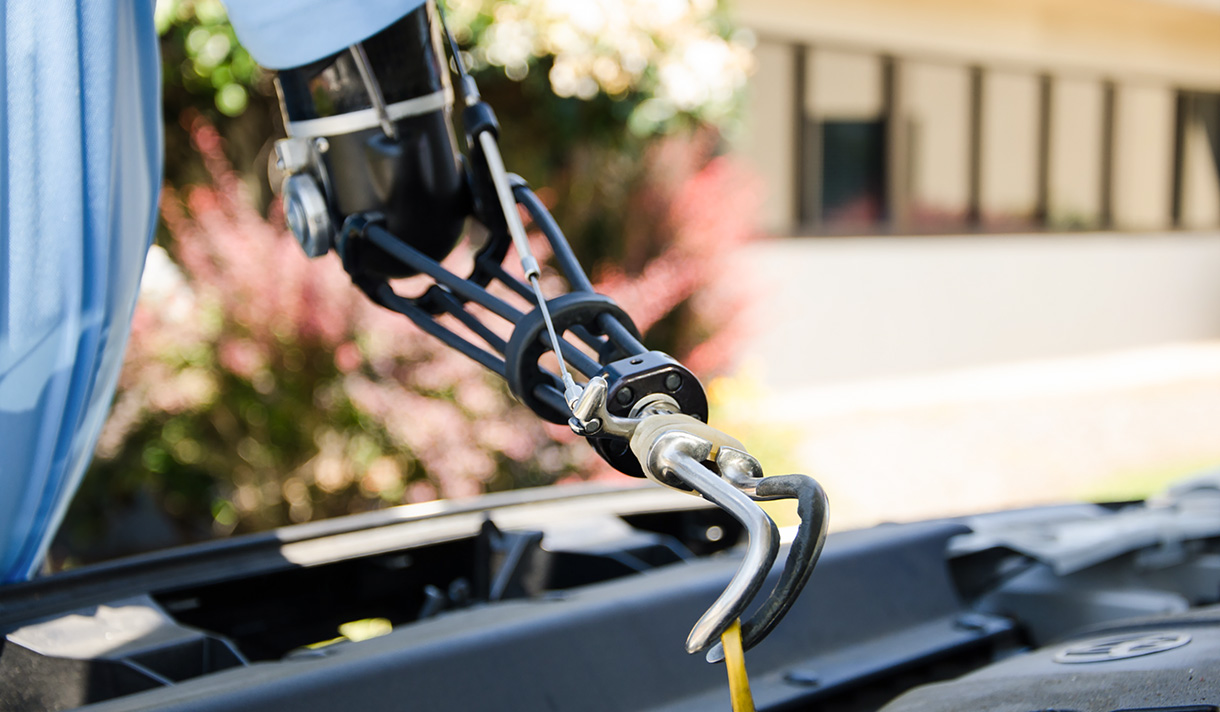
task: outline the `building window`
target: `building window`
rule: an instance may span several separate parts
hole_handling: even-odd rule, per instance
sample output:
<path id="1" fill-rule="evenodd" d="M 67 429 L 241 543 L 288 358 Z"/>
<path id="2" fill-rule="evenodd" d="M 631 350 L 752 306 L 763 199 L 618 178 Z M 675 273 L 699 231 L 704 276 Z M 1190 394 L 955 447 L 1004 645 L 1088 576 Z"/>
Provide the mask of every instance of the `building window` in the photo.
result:
<path id="1" fill-rule="evenodd" d="M 1178 166 L 1180 186 L 1177 191 L 1175 210 L 1178 226 L 1189 229 L 1214 228 L 1220 224 L 1220 94 L 1184 92 L 1179 97 L 1180 125 Z"/>
<path id="2" fill-rule="evenodd" d="M 832 229 L 845 230 L 874 229 L 886 220 L 886 121 L 828 120 L 821 122 L 822 155 L 819 180 L 822 224 Z"/>
<path id="3" fill-rule="evenodd" d="M 799 193 L 800 222 L 808 229 L 834 233 L 877 232 L 886 219 L 887 151 L 887 131 L 885 99 L 885 68 L 882 58 L 871 54 L 816 49 L 805 53 L 803 97 L 802 156 Z"/>
<path id="4" fill-rule="evenodd" d="M 748 136 L 737 145 L 767 181 L 769 196 L 765 208 L 766 225 L 772 232 L 794 234 L 856 234 L 1006 232 L 1112 229 L 1129 230 L 1199 229 L 1220 227 L 1220 93 L 1177 90 L 1166 84 L 978 64 L 946 58 L 900 56 L 772 41 L 759 44 L 759 73 L 748 96 Z"/>

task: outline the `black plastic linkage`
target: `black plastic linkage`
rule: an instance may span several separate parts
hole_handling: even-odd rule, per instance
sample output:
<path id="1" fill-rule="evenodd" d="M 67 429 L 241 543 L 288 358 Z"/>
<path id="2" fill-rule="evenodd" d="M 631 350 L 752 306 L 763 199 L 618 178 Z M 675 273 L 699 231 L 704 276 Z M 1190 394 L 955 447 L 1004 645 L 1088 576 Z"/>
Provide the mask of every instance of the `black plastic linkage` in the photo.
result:
<path id="1" fill-rule="evenodd" d="M 547 239 L 562 273 L 569 283 L 573 291 L 595 292 L 590 279 L 584 271 L 558 225 L 549 211 L 539 198 L 520 177 L 514 174 L 510 176 L 516 201 L 525 207 L 534 223 Z M 608 313 L 599 317 L 597 326 L 622 353 L 634 355 L 647 352 L 647 348 L 620 322 Z M 589 333 L 579 326 L 572 332 L 590 346 L 601 349 L 606 343 L 599 341 L 596 345 L 584 335 Z M 529 298 L 527 289 L 522 294 Z"/>
<path id="2" fill-rule="evenodd" d="M 525 314 L 491 294 L 483 287 L 470 280 L 458 276 L 448 270 L 439 263 L 420 252 L 378 225 L 369 223 L 364 229 L 363 236 L 375 245 L 408 266 L 431 277 L 460 298 L 480 304 L 508 321 L 516 324 Z"/>
<path id="3" fill-rule="evenodd" d="M 504 360 L 466 340 L 436 321 L 434 316 L 420 307 L 413 300 L 397 295 L 387 282 L 364 284 L 358 280 L 357 284 L 377 304 L 407 317 L 424 331 L 440 340 L 447 345 L 479 363 L 502 377 L 506 374 Z"/>
<path id="4" fill-rule="evenodd" d="M 554 423 L 565 424 L 572 413 L 565 403 L 562 407 L 553 408 L 533 397 L 537 385 L 551 385 L 553 376 L 541 368 L 539 361 L 551 348 L 541 311 L 536 308 L 517 324 L 506 350 L 505 378 L 513 393 L 540 416 Z M 609 297 L 591 292 L 576 291 L 548 300 L 552 321 L 558 334 L 572 330 L 576 325 L 595 326 L 598 316 L 608 312 L 624 322 L 630 322 L 628 315 Z M 603 370 L 603 365 L 583 354 L 571 361 L 572 367 L 587 377 L 592 377 Z"/>
<path id="5" fill-rule="evenodd" d="M 506 286 L 512 291 L 531 303 L 535 301 L 536 297 L 530 287 L 525 284 L 511 274 L 500 264 L 487 267 L 487 273 L 492 277 Z"/>
<path id="6" fill-rule="evenodd" d="M 521 312 L 475 283 L 454 274 L 435 261 L 401 241 L 383 228 L 373 223 L 365 227 L 364 234 L 373 244 L 410 267 L 435 279 L 438 284 L 449 289 L 458 296 L 481 305 L 514 324 L 520 324 L 528 314 Z M 569 342 L 561 341 L 560 345 L 565 359 L 575 368 L 587 376 L 595 374 L 602 366 Z M 399 300 L 404 298 L 395 294 Z"/>
<path id="7" fill-rule="evenodd" d="M 505 285 L 520 296 L 532 303 L 536 298 L 532 290 L 505 270 L 502 265 L 488 265 L 484 267 L 486 274 Z M 606 345 L 605 337 L 598 337 L 592 334 L 589 330 L 582 326 L 574 326 L 568 330 L 573 335 L 592 348 L 600 352 Z"/>
<path id="8" fill-rule="evenodd" d="M 562 413 L 570 410 L 563 396 L 561 381 L 557 377 L 552 377 L 554 382 L 551 385 L 541 384 L 535 386 L 532 392 L 533 399 L 544 404 L 553 411 Z"/>
<path id="9" fill-rule="evenodd" d="M 425 299 L 430 299 L 439 306 L 442 310 L 458 319 L 465 326 L 480 337 L 490 346 L 500 353 L 504 353 L 507 345 L 507 341 L 495 333 L 466 309 L 464 304 L 449 292 L 438 285 L 434 285 L 425 295 Z"/>
<path id="10" fill-rule="evenodd" d="M 383 276 L 353 273 L 353 280 L 378 304 L 408 317 L 426 332 L 505 378 L 514 394 L 545 420 L 564 424 L 571 415 L 559 376 L 541 367 L 538 361 L 553 348 L 542 332 L 543 324 L 532 289 L 505 268 L 503 261 L 510 251 L 510 240 L 503 226 L 488 225 L 491 232 L 487 243 L 475 256 L 475 267 L 467 278 L 458 275 L 381 226 L 374 215 L 349 217 L 336 247 L 350 273 L 359 261 L 348 258 L 361 249 L 360 241 L 435 281 L 420 297 L 410 298 L 397 294 Z M 558 225 L 537 195 L 518 176 L 512 176 L 514 196 L 549 242 L 554 260 L 572 291 L 546 301 L 560 335 L 562 355 L 574 370 L 589 378 L 605 371 L 606 365 L 624 358 L 648 354 L 630 317 L 609 298 L 597 294 Z M 484 317 L 469 311 L 470 304 L 477 304 L 513 325 L 512 335 L 506 340 L 490 329 Z M 488 291 L 492 282 L 499 282 L 530 306 L 523 310 Z M 493 351 L 480 346 L 437 320 L 443 314 L 449 314 Z M 596 359 L 580 349 L 575 342 L 582 342 L 596 352 Z M 479 192 L 479 181 L 472 175 L 472 190 Z"/>
<path id="11" fill-rule="evenodd" d="M 610 342 L 620 349 L 624 355 L 637 355 L 647 353 L 648 350 L 631 330 L 612 315 L 607 313 L 599 316 L 597 324 L 607 336 Z"/>
<path id="12" fill-rule="evenodd" d="M 547 239 L 563 274 L 573 290 L 594 292 L 593 285 L 584 271 L 558 225 L 549 211 L 537 196 L 519 176 L 510 175 L 514 196 L 517 202 L 525 207 L 535 224 Z"/>

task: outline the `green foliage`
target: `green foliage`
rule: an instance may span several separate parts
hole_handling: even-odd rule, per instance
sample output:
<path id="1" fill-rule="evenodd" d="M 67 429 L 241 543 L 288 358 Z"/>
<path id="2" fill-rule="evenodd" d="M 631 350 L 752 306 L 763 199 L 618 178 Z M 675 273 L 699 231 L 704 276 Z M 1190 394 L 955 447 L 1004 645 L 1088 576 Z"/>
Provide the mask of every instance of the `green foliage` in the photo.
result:
<path id="1" fill-rule="evenodd" d="M 553 97 L 591 102 L 602 96 L 616 103 L 616 134 L 625 127 L 634 135 L 646 138 L 701 124 L 721 124 L 733 116 L 737 95 L 753 66 L 748 33 L 734 31 L 722 6 L 714 0 L 447 0 L 450 22 L 459 41 L 468 48 L 470 59 L 477 69 L 495 67 L 511 80 L 520 82 L 532 74 L 544 76 Z"/>
<path id="2" fill-rule="evenodd" d="M 242 115 L 249 105 L 249 92 L 261 79 L 262 72 L 247 51 L 238 42 L 220 0 L 158 0 L 155 13 L 156 30 L 162 38 L 165 82 L 169 85 L 182 87 L 192 94 L 210 99 L 215 108 L 223 115 L 233 118 Z"/>
<path id="3" fill-rule="evenodd" d="M 631 202 L 648 202 L 638 194 L 656 187 L 645 173 L 660 168 L 646 160 L 648 150 L 666 137 L 691 138 L 710 126 L 720 127 L 735 121 L 740 93 L 753 66 L 750 34 L 733 29 L 723 5 L 711 0 L 445 0 L 448 21 L 483 92 L 501 117 L 504 153 L 510 165 L 534 185 L 553 188 L 552 209 L 581 260 L 594 271 L 605 265 L 637 273 L 665 248 L 665 240 L 642 226 L 652 217 L 627 209 Z"/>

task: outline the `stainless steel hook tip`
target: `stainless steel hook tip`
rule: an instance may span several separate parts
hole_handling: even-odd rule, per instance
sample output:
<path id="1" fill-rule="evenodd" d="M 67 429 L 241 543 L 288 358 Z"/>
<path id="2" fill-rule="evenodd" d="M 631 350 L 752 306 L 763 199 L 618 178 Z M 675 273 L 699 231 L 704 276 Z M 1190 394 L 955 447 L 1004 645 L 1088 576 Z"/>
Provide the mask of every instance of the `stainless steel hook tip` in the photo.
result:
<path id="1" fill-rule="evenodd" d="M 801 522 L 779 581 L 758 610 L 742 625 L 743 649 L 749 649 L 765 638 L 791 607 L 810 576 L 824 544 L 828 524 L 826 496 L 813 478 L 798 474 L 763 479 L 760 465 L 742 449 L 721 445 L 677 427 L 655 431 L 643 429 L 651 441 L 645 449 L 633 439 L 633 448 L 641 457 L 645 471 L 655 481 L 672 486 L 682 483 L 726 511 L 745 527 L 748 539 L 745 555 L 727 587 L 693 627 L 685 645 L 689 653 L 706 650 L 709 663 L 724 660 L 719 638 L 745 610 L 764 585 L 780 549 L 777 526 L 754 500 L 797 498 Z M 701 423 L 691 429 L 706 435 L 710 429 Z M 713 457 L 719 474 L 705 465 Z"/>

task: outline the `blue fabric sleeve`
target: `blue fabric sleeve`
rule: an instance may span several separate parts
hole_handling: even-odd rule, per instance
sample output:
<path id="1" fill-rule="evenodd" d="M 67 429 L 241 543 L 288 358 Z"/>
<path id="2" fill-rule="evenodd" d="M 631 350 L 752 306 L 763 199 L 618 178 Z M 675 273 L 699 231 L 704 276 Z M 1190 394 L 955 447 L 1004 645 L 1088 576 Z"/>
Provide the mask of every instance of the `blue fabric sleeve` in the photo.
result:
<path id="1" fill-rule="evenodd" d="M 273 69 L 281 69 L 303 65 L 335 53 L 375 34 L 424 4 L 424 0 L 225 0 L 230 20 L 241 43 L 261 66 Z"/>
<path id="2" fill-rule="evenodd" d="M 7 0 L 0 11 L 0 583 L 26 579 L 36 573 L 86 467 L 112 399 L 125 348 L 143 262 L 155 223 L 161 171 L 161 138 L 159 60 L 151 0 Z M 319 59 L 370 36 L 423 4 L 423 0 L 229 0 L 228 6 L 235 31 L 257 61 L 271 69 L 295 66 Z"/>
<path id="3" fill-rule="evenodd" d="M 35 574 L 90 458 L 111 401 L 123 357 L 143 263 L 155 223 L 161 172 L 161 135 L 159 61 L 152 0 L 7 0 L 0 11 L 0 583 L 24 579 Z"/>

